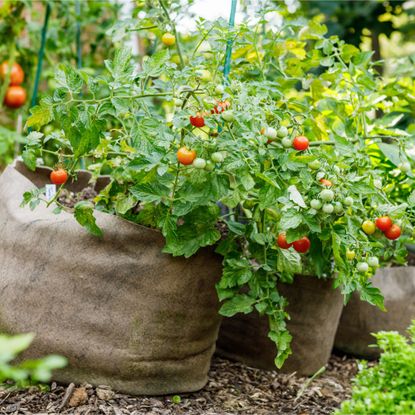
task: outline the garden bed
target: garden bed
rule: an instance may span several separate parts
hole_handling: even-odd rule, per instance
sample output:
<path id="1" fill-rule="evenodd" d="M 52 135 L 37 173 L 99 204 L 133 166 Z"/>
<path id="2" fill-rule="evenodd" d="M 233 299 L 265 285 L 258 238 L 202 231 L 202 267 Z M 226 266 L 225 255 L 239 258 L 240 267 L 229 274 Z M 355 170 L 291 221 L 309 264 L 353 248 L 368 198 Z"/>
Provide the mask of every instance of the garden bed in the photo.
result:
<path id="1" fill-rule="evenodd" d="M 164 414 L 272 414 L 330 414 L 339 406 L 342 401 L 350 396 L 351 380 L 357 369 L 357 360 L 333 355 L 325 372 L 311 382 L 306 378 L 249 368 L 241 364 L 215 358 L 210 372 L 208 385 L 201 392 L 181 395 L 181 402 L 177 403 L 178 397 L 133 397 L 121 394 L 114 394 L 111 390 L 104 388 L 93 388 L 86 384 L 85 388 L 73 387 L 63 387 L 53 383 L 50 392 L 42 393 L 35 389 L 21 392 L 0 391 L 0 414 L 7 414 L 109 414 Z"/>

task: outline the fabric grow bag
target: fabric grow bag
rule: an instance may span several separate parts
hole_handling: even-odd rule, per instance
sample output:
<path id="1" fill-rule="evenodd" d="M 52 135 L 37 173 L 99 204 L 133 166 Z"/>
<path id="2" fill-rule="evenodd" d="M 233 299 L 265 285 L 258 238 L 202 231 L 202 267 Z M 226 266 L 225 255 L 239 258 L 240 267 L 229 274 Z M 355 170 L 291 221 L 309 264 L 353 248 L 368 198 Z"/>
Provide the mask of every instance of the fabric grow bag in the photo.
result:
<path id="1" fill-rule="evenodd" d="M 380 289 L 384 297 L 386 312 L 382 311 L 369 303 L 361 301 L 359 295 L 355 293 L 343 310 L 335 340 L 335 349 L 360 357 L 371 359 L 379 357 L 380 349 L 376 347 L 368 347 L 376 343 L 372 334 L 382 330 L 391 331 L 397 331 L 404 335 L 415 315 L 415 266 L 395 267 L 379 269 L 372 280 L 374 286 Z"/>
<path id="2" fill-rule="evenodd" d="M 293 352 L 280 370 L 287 373 L 296 372 L 301 375 L 311 375 L 327 363 L 331 354 L 338 323 L 343 305 L 343 297 L 339 291 L 332 288 L 333 281 L 303 276 L 297 276 L 292 284 L 278 284 L 279 291 L 289 302 L 287 310 L 291 318 L 287 323 L 288 329 L 293 337 L 291 345 Z M 218 339 L 217 353 L 224 357 L 241 362 L 253 367 L 270 370 L 276 370 L 274 359 L 276 355 L 276 346 L 268 337 L 268 318 L 255 313 L 249 314 L 238 314 L 231 318 L 223 320 Z"/>
<path id="3" fill-rule="evenodd" d="M 196 391 L 205 385 L 220 322 L 215 284 L 221 274 L 221 259 L 210 249 L 205 249 L 188 259 L 176 258 L 161 252 L 164 245 L 163 236 L 157 231 L 134 224 L 112 215 L 96 212 L 97 222 L 104 232 L 104 238 L 94 237 L 84 230 L 67 211 L 56 215 L 43 204 L 34 210 L 19 207 L 24 192 L 49 182 L 50 169 L 38 169 L 34 174 L 18 162 L 15 167 L 8 167 L 0 178 L 0 331 L 11 333 L 34 332 L 36 339 L 25 357 L 36 357 L 52 353 L 61 354 L 69 359 L 69 367 L 55 373 L 54 380 L 66 383 L 73 382 L 109 385 L 116 390 L 132 394 L 165 394 Z M 86 186 L 90 178 L 88 173 L 80 172 L 77 182 L 67 186 L 77 191 Z M 108 181 L 104 178 L 98 181 L 97 186 L 103 186 Z"/>

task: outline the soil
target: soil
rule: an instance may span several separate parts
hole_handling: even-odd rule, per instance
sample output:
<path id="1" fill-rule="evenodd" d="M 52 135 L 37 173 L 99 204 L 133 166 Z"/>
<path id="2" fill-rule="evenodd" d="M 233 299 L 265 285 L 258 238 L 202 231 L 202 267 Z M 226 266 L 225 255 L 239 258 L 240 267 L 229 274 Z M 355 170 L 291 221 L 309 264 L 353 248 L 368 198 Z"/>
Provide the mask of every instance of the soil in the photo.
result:
<path id="1" fill-rule="evenodd" d="M 0 414 L 76 414 L 91 415 L 95 414 L 112 415 L 120 415 L 129 414 L 133 415 L 148 414 L 178 415 L 183 414 L 197 415 L 252 414 L 258 415 L 273 414 L 296 414 L 300 415 L 331 414 L 342 402 L 350 396 L 351 388 L 351 379 L 357 372 L 357 360 L 344 357 L 332 356 L 324 373 L 314 379 L 298 377 L 293 374 L 282 374 L 275 371 L 263 371 L 214 357 L 207 386 L 200 392 L 176 396 L 154 397 L 134 397 L 116 393 L 103 385 L 95 388 L 90 385 L 76 385 L 63 386 L 52 383 L 48 392 L 42 392 L 36 388 L 23 391 L 0 391 Z"/>

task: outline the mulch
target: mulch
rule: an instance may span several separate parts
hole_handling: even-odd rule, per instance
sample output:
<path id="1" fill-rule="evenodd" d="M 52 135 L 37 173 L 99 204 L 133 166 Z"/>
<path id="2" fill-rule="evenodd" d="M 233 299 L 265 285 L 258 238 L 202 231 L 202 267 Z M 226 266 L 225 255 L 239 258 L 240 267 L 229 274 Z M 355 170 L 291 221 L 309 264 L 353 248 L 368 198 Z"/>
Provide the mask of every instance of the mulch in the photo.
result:
<path id="1" fill-rule="evenodd" d="M 268 414 L 297 414 L 301 415 L 322 414 L 331 414 L 342 402 L 350 396 L 351 388 L 351 379 L 357 372 L 357 360 L 351 358 L 332 356 L 325 371 L 314 379 L 298 377 L 293 374 L 284 374 L 273 371 L 263 371 L 215 357 L 213 361 L 208 383 L 202 391 L 178 396 L 150 397 L 135 397 L 116 393 L 104 386 L 93 387 L 89 385 L 76 385 L 62 386 L 52 382 L 48 392 L 42 392 L 37 388 L 21 391 L 0 390 L 0 414 L 75 414 L 90 415 L 101 414 L 105 415 L 176 414 L 206 415 L 247 414 L 263 415 Z"/>

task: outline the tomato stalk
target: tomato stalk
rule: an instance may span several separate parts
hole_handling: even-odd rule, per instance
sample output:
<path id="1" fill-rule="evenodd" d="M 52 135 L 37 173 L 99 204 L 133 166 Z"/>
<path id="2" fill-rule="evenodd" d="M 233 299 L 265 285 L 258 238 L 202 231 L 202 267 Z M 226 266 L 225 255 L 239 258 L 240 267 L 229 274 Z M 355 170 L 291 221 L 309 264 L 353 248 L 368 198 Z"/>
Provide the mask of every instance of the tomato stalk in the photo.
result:
<path id="1" fill-rule="evenodd" d="M 176 27 L 170 16 L 170 15 L 166 7 L 163 2 L 163 0 L 158 0 L 161 7 L 172 28 L 176 41 L 175 45 L 178 53 L 182 69 L 184 66 L 184 62 L 183 55 L 181 49 L 180 42 L 176 28 Z"/>

